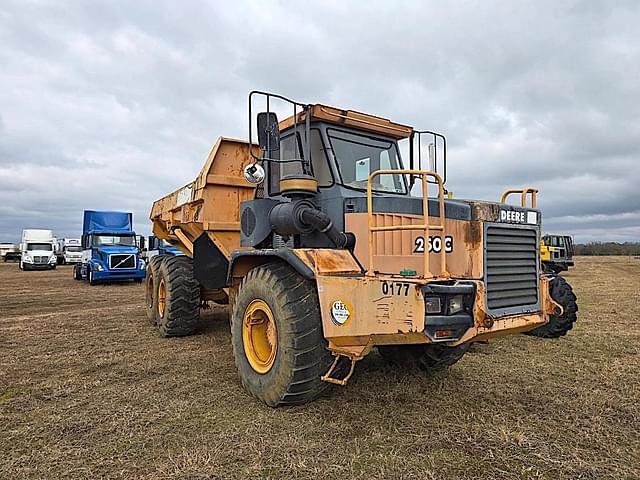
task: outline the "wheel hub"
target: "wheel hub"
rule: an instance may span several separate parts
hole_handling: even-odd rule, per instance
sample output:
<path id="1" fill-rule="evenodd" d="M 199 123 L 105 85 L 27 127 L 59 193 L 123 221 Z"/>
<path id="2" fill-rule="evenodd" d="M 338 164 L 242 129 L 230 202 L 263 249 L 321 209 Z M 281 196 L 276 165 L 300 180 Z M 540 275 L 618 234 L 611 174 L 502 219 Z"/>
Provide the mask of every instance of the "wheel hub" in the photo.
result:
<path id="1" fill-rule="evenodd" d="M 158 288 L 158 313 L 161 318 L 164 318 L 166 306 L 166 285 L 164 279 L 161 279 Z"/>
<path id="2" fill-rule="evenodd" d="M 263 374 L 268 372 L 272 367 L 274 363 L 277 351 L 277 330 L 273 314 L 268 304 L 262 300 L 257 299 L 252 301 L 246 309 L 243 318 L 242 333 L 243 331 L 243 343 L 245 355 L 252 368 L 257 372 Z"/>

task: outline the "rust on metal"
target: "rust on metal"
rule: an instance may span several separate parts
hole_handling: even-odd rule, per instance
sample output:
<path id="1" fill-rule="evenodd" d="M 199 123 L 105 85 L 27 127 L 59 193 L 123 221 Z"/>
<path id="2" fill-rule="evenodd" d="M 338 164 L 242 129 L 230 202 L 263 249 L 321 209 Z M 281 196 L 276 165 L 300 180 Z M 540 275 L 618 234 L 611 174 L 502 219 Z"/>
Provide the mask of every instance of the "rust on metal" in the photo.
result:
<path id="1" fill-rule="evenodd" d="M 413 132 L 413 128 L 409 126 L 396 123 L 382 117 L 351 110 L 345 110 L 319 104 L 315 104 L 310 107 L 311 120 L 321 121 L 354 127 L 361 130 L 384 134 L 392 137 L 398 140 L 410 137 Z M 299 112 L 294 122 L 293 115 L 283 120 L 279 124 L 280 131 L 283 131 L 294 126 L 294 123 L 301 124 L 306 120 L 306 114 L 303 112 Z"/>

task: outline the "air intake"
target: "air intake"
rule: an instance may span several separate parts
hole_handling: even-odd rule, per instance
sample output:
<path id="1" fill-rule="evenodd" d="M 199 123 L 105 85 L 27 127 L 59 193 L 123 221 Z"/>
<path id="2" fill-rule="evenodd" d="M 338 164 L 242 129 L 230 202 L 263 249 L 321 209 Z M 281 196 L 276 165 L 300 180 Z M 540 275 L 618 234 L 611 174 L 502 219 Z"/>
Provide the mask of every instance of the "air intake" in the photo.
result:
<path id="1" fill-rule="evenodd" d="M 538 234 L 537 229 L 516 227 L 511 225 L 487 224 L 485 232 L 485 264 L 486 292 L 488 312 L 497 316 L 536 311 L 540 309 L 538 293 Z"/>

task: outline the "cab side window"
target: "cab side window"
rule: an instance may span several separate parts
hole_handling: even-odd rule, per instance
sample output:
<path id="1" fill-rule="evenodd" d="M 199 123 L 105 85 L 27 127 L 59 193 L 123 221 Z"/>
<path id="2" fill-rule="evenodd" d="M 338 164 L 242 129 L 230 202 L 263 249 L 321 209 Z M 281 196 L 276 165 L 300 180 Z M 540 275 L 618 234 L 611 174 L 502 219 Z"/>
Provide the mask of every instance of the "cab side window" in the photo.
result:
<path id="1" fill-rule="evenodd" d="M 270 173 L 269 178 L 269 191 L 271 195 L 279 193 L 279 183 L 280 179 L 287 175 L 298 174 L 302 174 L 302 165 L 300 161 L 290 161 L 303 159 L 303 148 L 300 133 L 289 135 L 281 138 L 279 157 L 284 163 L 271 162 L 269 168 Z M 325 149 L 318 129 L 312 129 L 310 133 L 310 144 L 311 168 L 317 180 L 320 187 L 327 187 L 333 185 L 333 177 L 329 165 Z"/>

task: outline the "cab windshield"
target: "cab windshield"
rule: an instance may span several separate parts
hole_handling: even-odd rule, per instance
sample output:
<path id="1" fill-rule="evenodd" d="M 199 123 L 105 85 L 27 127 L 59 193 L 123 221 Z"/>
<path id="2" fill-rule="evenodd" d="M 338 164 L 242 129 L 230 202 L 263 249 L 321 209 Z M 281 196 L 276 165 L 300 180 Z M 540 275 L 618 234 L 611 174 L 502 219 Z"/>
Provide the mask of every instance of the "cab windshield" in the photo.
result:
<path id="1" fill-rule="evenodd" d="M 70 252 L 81 252 L 82 250 L 81 246 L 66 246 L 65 249 L 65 251 Z"/>
<path id="2" fill-rule="evenodd" d="M 134 236 L 107 235 L 94 235 L 92 241 L 92 246 L 135 246 L 135 240 Z"/>
<path id="3" fill-rule="evenodd" d="M 402 168 L 397 148 L 394 142 L 379 138 L 333 129 L 328 129 L 328 135 L 334 155 L 336 159 L 343 185 L 359 189 L 366 189 L 369 175 L 373 172 L 379 170 L 398 170 Z M 407 190 L 403 174 L 385 174 L 375 177 L 372 187 L 375 191 L 387 192 L 399 194 L 406 194 Z"/>
<path id="4" fill-rule="evenodd" d="M 27 246 L 27 250 L 32 251 L 52 251 L 53 249 L 51 244 L 47 243 L 28 243 Z"/>

